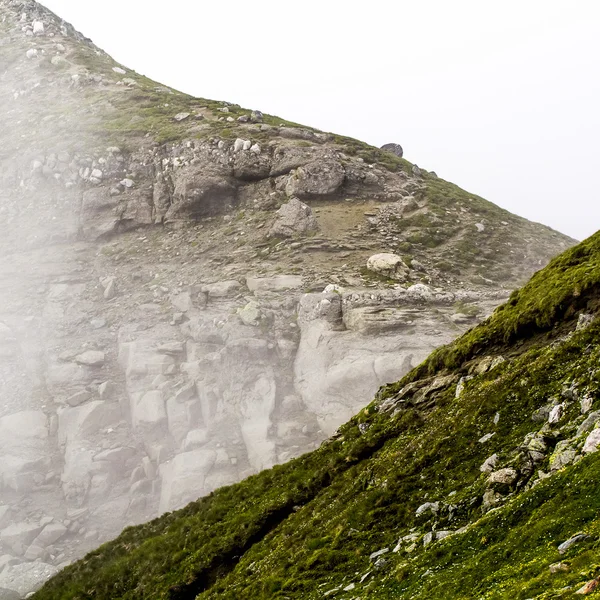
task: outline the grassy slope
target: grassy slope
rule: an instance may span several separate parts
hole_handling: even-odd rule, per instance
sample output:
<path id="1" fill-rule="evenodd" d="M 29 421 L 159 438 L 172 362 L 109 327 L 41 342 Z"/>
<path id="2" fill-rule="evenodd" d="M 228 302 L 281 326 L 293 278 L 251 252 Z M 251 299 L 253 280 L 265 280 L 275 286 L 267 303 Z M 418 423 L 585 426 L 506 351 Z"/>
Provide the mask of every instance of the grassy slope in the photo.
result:
<path id="1" fill-rule="evenodd" d="M 598 536 L 600 532 L 599 455 L 591 455 L 527 491 L 523 474 L 504 504 L 484 515 L 480 505 L 487 478 L 478 467 L 492 453 L 499 454 L 502 466 L 519 466 L 523 456 L 518 450 L 526 434 L 541 429 L 530 415 L 553 396 L 559 398 L 564 382 L 574 382 L 579 392 L 598 397 L 600 382 L 598 373 L 600 325 L 596 324 L 559 342 L 550 343 L 550 330 L 567 326 L 581 309 L 595 309 L 600 278 L 600 233 L 552 262 L 486 322 L 433 356 L 399 383 L 382 389 L 377 400 L 339 430 L 341 434 L 310 454 L 226 488 L 144 526 L 126 529 L 121 536 L 62 572 L 34 596 L 39 599 L 94 598 L 237 598 L 319 598 L 330 588 L 356 583 L 356 591 L 335 593 L 335 598 L 389 598 L 492 598 L 569 597 L 573 590 L 556 591 L 589 579 L 599 567 Z M 361 575 L 373 570 L 368 554 L 384 547 L 392 548 L 399 537 L 412 531 L 423 534 L 435 526 L 439 530 L 470 526 L 466 531 L 408 554 L 403 551 L 386 554 L 387 563 L 358 584 Z M 507 356 L 508 361 L 469 382 L 461 398 L 454 398 L 458 376 L 467 372 L 474 357 L 491 353 Z M 561 559 L 556 546 L 580 529 L 592 534 L 592 539 L 573 548 L 562 560 L 570 564 L 569 571 L 552 575 L 547 566 Z M 425 501 L 441 501 L 443 508 L 435 520 L 417 520 L 414 510 Z M 450 376 L 430 395 L 416 390 L 433 379 L 417 380 L 432 374 Z M 571 434 L 568 426 L 548 433 L 550 446 Z M 580 423 L 578 403 L 571 403 L 563 422 Z M 486 432 L 496 434 L 488 443 L 477 443 Z M 380 409 L 387 400 L 394 411 Z"/>

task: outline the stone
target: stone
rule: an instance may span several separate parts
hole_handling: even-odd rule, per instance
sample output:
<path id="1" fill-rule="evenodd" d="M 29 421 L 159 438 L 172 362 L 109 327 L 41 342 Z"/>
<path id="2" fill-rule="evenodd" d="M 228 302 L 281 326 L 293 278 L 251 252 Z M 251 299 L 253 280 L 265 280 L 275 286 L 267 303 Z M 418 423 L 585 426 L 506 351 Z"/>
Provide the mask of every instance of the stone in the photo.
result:
<path id="1" fill-rule="evenodd" d="M 10 525 L 0 532 L 0 542 L 5 546 L 13 551 L 16 555 L 23 555 L 26 549 L 40 533 L 43 529 L 38 523 L 18 522 Z"/>
<path id="2" fill-rule="evenodd" d="M 263 114 L 262 112 L 257 110 L 253 110 L 251 113 L 250 118 L 252 122 L 257 123 L 261 123 L 263 120 Z"/>
<path id="3" fill-rule="evenodd" d="M 587 437 L 584 445 L 582 451 L 584 454 L 593 453 L 598 451 L 598 447 L 600 443 L 600 428 L 596 428 Z"/>
<path id="4" fill-rule="evenodd" d="M 588 433 L 592 431 L 600 421 L 600 411 L 595 411 L 590 413 L 586 419 L 580 424 L 575 435 L 579 436 L 584 433 Z"/>
<path id="5" fill-rule="evenodd" d="M 242 151 L 246 142 L 247 141 L 240 138 L 237 138 L 234 143 L 233 147 L 233 151 L 236 153 Z"/>
<path id="6" fill-rule="evenodd" d="M 395 280 L 401 281 L 405 281 L 408 275 L 408 268 L 400 256 L 392 253 L 380 253 L 371 256 L 367 262 L 367 268 L 376 273 Z"/>
<path id="7" fill-rule="evenodd" d="M 26 56 L 29 60 L 38 56 L 38 50 L 36 49 L 30 49 L 26 52 Z M 40 169 L 42 165 L 40 163 Z"/>
<path id="8" fill-rule="evenodd" d="M 504 468 L 497 471 L 491 473 L 488 479 L 488 483 L 491 484 L 511 485 L 517 480 L 518 474 L 515 469 L 509 468 Z"/>
<path id="9" fill-rule="evenodd" d="M 44 527 L 44 528 L 35 539 L 33 543 L 34 544 L 43 548 L 52 545 L 64 536 L 67 532 L 67 527 L 60 523 L 50 523 Z"/>
<path id="10" fill-rule="evenodd" d="M 370 561 L 374 561 L 381 556 L 389 552 L 391 550 L 388 548 L 384 548 L 370 554 L 369 559 Z"/>
<path id="11" fill-rule="evenodd" d="M 570 548 L 574 545 L 586 540 L 589 536 L 582 533 L 577 533 L 567 540 L 558 546 L 558 550 L 560 554 L 565 554 L 569 548 Z"/>
<path id="12" fill-rule="evenodd" d="M 120 67 L 113 67 L 112 69 L 115 73 L 119 74 L 124 75 L 126 74 L 126 70 Z"/>
<path id="13" fill-rule="evenodd" d="M 237 310 L 237 313 L 241 320 L 245 325 L 256 327 L 259 325 L 262 317 L 262 314 L 259 305 L 255 302 L 251 301 L 246 305 L 244 307 Z"/>
<path id="14" fill-rule="evenodd" d="M 346 175 L 343 166 L 338 162 L 334 160 L 320 160 L 307 163 L 303 166 L 298 168 L 289 175 L 285 190 L 288 197 L 308 198 L 315 197 L 331 196 L 340 190 L 344 182 Z"/>
<path id="15" fill-rule="evenodd" d="M 582 595 L 586 595 L 591 593 L 597 590 L 600 586 L 600 577 L 594 579 L 589 581 L 576 591 L 575 594 Z"/>
<path id="16" fill-rule="evenodd" d="M 167 415 L 161 391 L 151 391 L 144 394 L 133 407 L 132 416 L 135 426 L 145 425 L 156 426 L 166 425 L 167 421 Z"/>
<path id="17" fill-rule="evenodd" d="M 136 454 L 136 449 L 129 447 L 119 447 L 105 450 L 95 455 L 93 459 L 95 461 L 106 461 L 123 465 Z"/>
<path id="18" fill-rule="evenodd" d="M 482 444 L 487 443 L 496 433 L 494 432 L 492 433 L 490 433 L 486 434 L 480 438 L 479 438 L 478 442 Z"/>
<path id="19" fill-rule="evenodd" d="M 135 184 L 133 180 L 128 178 L 126 178 L 122 180 L 121 179 L 120 184 L 121 186 L 127 189 L 129 189 L 133 188 Z"/>
<path id="20" fill-rule="evenodd" d="M 192 309 L 193 307 L 191 296 L 189 292 L 183 292 L 173 297 L 171 300 L 172 305 L 180 312 L 185 313 Z"/>
<path id="21" fill-rule="evenodd" d="M 552 471 L 555 471 L 563 468 L 573 463 L 578 456 L 578 452 L 573 446 L 571 440 L 564 440 L 559 442 L 558 442 L 553 453 L 550 458 L 549 465 Z"/>
<path id="22" fill-rule="evenodd" d="M 292 237 L 314 231 L 318 230 L 318 223 L 316 218 L 313 214 L 312 209 L 297 198 L 292 198 L 289 202 L 281 206 L 275 214 L 275 220 L 269 231 L 269 237 Z"/>
<path id="23" fill-rule="evenodd" d="M 104 287 L 104 291 L 103 293 L 104 299 L 109 300 L 116 296 L 116 284 L 115 277 L 109 277 L 101 281 Z"/>
<path id="24" fill-rule="evenodd" d="M 389 144 L 385 144 L 380 148 L 383 150 L 391 153 L 401 158 L 403 157 L 403 149 L 401 145 L 396 143 L 387 143 Z"/>
<path id="25" fill-rule="evenodd" d="M 226 280 L 210 284 L 203 285 L 201 289 L 202 292 L 207 293 L 209 298 L 225 298 L 239 294 L 243 286 L 238 280 Z"/>
<path id="26" fill-rule="evenodd" d="M 180 122 L 190 117 L 190 113 L 186 112 L 183 112 L 176 114 L 173 118 L 175 121 Z"/>
<path id="27" fill-rule="evenodd" d="M 188 451 L 197 449 L 206 444 L 208 440 L 208 432 L 204 429 L 195 429 L 188 432 L 184 441 L 183 446 L 184 451 Z"/>
<path id="28" fill-rule="evenodd" d="M 556 563 L 554 563 L 550 565 L 549 566 L 549 570 L 551 574 L 555 574 L 563 572 L 569 572 L 570 568 L 568 564 L 560 562 Z"/>
<path id="29" fill-rule="evenodd" d="M 2 529 L 10 523 L 12 516 L 12 508 L 8 505 L 0 505 L 0 530 Z"/>
<path id="30" fill-rule="evenodd" d="M 564 404 L 558 404 L 551 409 L 548 418 L 548 423 L 553 424 L 558 423 L 561 419 L 563 415 L 564 409 Z"/>
<path id="31" fill-rule="evenodd" d="M 576 327 L 576 331 L 580 331 L 585 329 L 591 325 L 595 321 L 595 316 L 590 313 L 581 313 L 578 318 L 578 321 Z"/>
<path id="32" fill-rule="evenodd" d="M 463 393 L 467 383 L 469 380 L 473 379 L 473 376 L 464 376 L 462 377 L 461 377 L 457 385 L 457 387 L 455 393 L 455 398 L 460 398 L 460 397 Z"/>
<path id="33" fill-rule="evenodd" d="M 83 390 L 76 393 L 69 397 L 66 401 L 68 405 L 73 407 L 78 406 L 91 399 L 92 395 L 89 391 Z"/>
<path id="34" fill-rule="evenodd" d="M 428 502 L 419 506 L 415 512 L 415 516 L 418 517 L 429 513 L 433 514 L 437 514 L 440 508 L 440 502 Z"/>
<path id="35" fill-rule="evenodd" d="M 497 465 L 498 461 L 498 454 L 494 454 L 486 459 L 480 467 L 480 472 L 491 473 Z"/>
<path id="36" fill-rule="evenodd" d="M 583 414 L 587 414 L 591 409 L 593 405 L 594 399 L 590 396 L 584 396 L 580 401 L 581 413 Z"/>
<path id="37" fill-rule="evenodd" d="M 90 350 L 82 353 L 76 356 L 74 360 L 77 364 L 94 367 L 99 367 L 104 365 L 105 360 L 105 356 L 104 352 L 98 351 L 94 351 Z"/>
<path id="38" fill-rule="evenodd" d="M 44 23 L 41 21 L 33 21 L 33 31 L 34 35 L 39 35 L 44 33 L 45 29 Z"/>

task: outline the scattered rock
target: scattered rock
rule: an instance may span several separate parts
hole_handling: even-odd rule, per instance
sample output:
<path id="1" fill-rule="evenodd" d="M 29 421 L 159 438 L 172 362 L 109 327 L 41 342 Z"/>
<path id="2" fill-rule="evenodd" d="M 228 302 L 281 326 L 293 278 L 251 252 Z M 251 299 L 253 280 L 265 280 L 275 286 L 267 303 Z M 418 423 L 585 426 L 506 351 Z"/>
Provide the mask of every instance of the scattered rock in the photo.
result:
<path id="1" fill-rule="evenodd" d="M 74 360 L 77 364 L 94 367 L 98 367 L 104 365 L 105 360 L 105 356 L 104 352 L 98 351 L 94 351 L 90 350 L 82 353 L 76 356 Z"/>
<path id="2" fill-rule="evenodd" d="M 558 423 L 561 419 L 563 415 L 564 409 L 564 404 L 558 404 L 551 409 L 548 418 L 548 423 L 553 424 Z"/>
<path id="3" fill-rule="evenodd" d="M 415 516 L 418 517 L 429 513 L 433 514 L 437 514 L 440 508 L 440 502 L 428 502 L 419 506 L 415 512 Z"/>
<path id="4" fill-rule="evenodd" d="M 491 473 L 497 465 L 498 461 L 498 455 L 494 454 L 486 459 L 480 467 L 481 472 Z"/>
<path id="5" fill-rule="evenodd" d="M 567 540 L 559 545 L 558 548 L 559 553 L 562 554 L 566 553 L 569 548 L 576 544 L 588 539 L 588 535 L 581 533 L 577 533 Z"/>
<path id="6" fill-rule="evenodd" d="M 588 582 L 583 586 L 576 591 L 575 594 L 582 595 L 586 595 L 591 593 L 598 589 L 600 585 L 600 577 Z"/>
<path id="7" fill-rule="evenodd" d="M 369 559 L 370 561 L 374 561 L 381 556 L 389 552 L 391 550 L 388 548 L 384 548 L 370 554 Z"/>
<path id="8" fill-rule="evenodd" d="M 181 112 L 181 113 L 176 114 L 173 118 L 175 121 L 180 122 L 190 117 L 190 113 L 185 112 Z"/>

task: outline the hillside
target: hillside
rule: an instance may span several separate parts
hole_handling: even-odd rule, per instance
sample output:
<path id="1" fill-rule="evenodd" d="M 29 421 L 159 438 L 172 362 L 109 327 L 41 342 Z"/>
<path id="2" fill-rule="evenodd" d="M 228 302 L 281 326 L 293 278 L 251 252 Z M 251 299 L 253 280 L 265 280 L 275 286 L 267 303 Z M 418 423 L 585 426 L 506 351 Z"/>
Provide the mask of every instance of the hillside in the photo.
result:
<path id="1" fill-rule="evenodd" d="M 591 591 L 597 585 L 600 524 L 598 397 L 599 322 L 596 318 L 600 277 L 600 233 L 552 261 L 486 321 L 449 346 L 441 349 L 398 383 L 381 389 L 376 399 L 316 451 L 231 486 L 143 526 L 132 528 L 58 575 L 33 597 L 42 600 L 80 598 L 421 598 L 569 598 L 586 585 Z"/>
<path id="2" fill-rule="evenodd" d="M 215 490 L 312 451 L 366 405 L 382 384 L 399 380 L 437 348 L 449 343 L 491 313 L 515 288 L 575 241 L 549 228 L 520 218 L 396 155 L 340 135 L 317 130 L 229 102 L 195 98 L 159 84 L 115 61 L 69 24 L 33 0 L 0 0 L 0 217 L 4 226 L 0 238 L 0 537 L 0 586 L 25 593 L 128 526 L 149 521 Z"/>

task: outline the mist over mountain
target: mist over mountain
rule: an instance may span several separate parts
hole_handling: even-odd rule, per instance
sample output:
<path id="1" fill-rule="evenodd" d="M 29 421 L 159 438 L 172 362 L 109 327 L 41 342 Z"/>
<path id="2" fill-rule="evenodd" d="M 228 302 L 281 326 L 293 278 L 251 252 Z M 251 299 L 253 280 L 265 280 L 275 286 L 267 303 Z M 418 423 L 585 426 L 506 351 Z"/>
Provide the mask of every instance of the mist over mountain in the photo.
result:
<path id="1" fill-rule="evenodd" d="M 0 0 L 0 214 L 4 227 L 0 242 L 0 584 L 0 598 L 23 597 L 62 569 L 129 527 L 184 509 L 129 533 L 129 541 L 108 546 L 104 572 L 96 562 L 78 563 L 35 596 L 42 598 L 187 598 L 201 592 L 252 597 L 312 597 L 313 586 L 264 585 L 271 566 L 258 577 L 261 586 L 227 579 L 242 556 L 250 556 L 271 530 L 303 517 L 303 510 L 349 468 L 382 449 L 397 420 L 369 404 L 380 387 L 405 377 L 435 350 L 483 320 L 523 282 L 576 241 L 549 228 L 520 218 L 406 160 L 397 139 L 385 150 L 234 104 L 188 96 L 144 77 L 118 63 L 64 21 L 34 1 Z M 445 366 L 456 371 L 422 383 L 424 405 L 414 412 L 415 427 L 427 418 L 432 398 L 455 389 L 464 356 Z M 142 551 L 146 539 L 172 526 L 179 532 L 132 567 L 122 553 Z M 199 538 L 181 555 L 181 530 L 195 511 L 211 543 Z M 363 441 L 347 453 L 341 426 Z M 546 327 L 562 317 L 564 297 L 554 303 Z M 338 535 L 325 532 L 313 550 L 327 547 Z M 159 554 L 170 569 L 168 578 L 154 562 Z M 461 428 L 458 416 L 443 427 Z M 371 478 L 365 474 L 360 485 L 370 490 Z M 413 465 L 429 463 L 417 454 Z M 318 569 L 331 571 L 329 558 Z"/>

